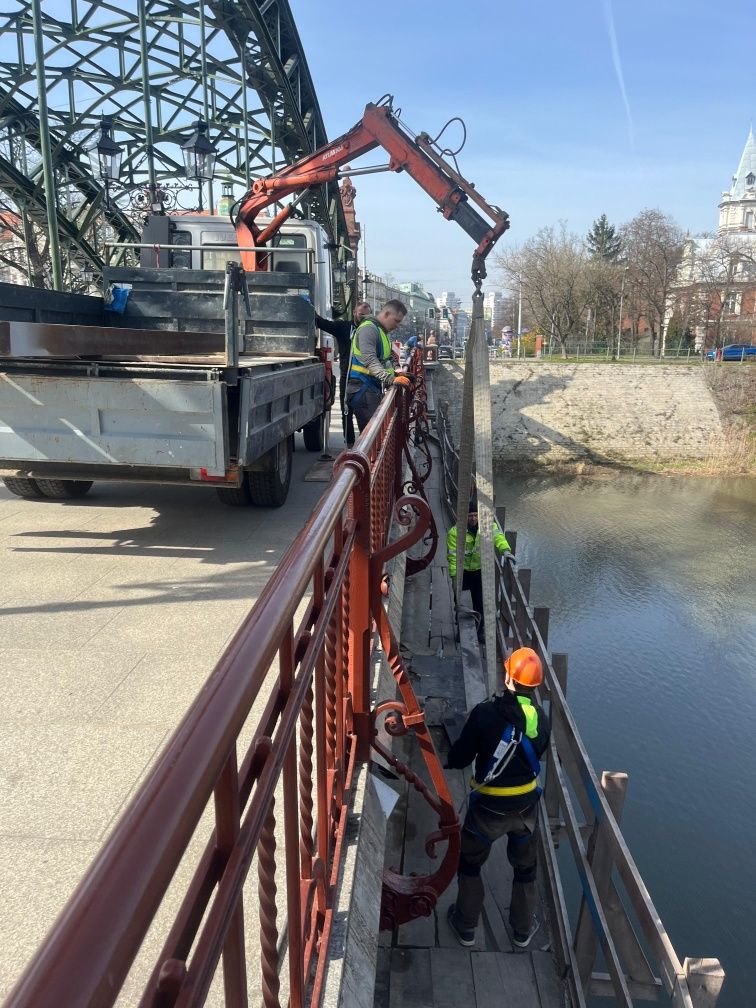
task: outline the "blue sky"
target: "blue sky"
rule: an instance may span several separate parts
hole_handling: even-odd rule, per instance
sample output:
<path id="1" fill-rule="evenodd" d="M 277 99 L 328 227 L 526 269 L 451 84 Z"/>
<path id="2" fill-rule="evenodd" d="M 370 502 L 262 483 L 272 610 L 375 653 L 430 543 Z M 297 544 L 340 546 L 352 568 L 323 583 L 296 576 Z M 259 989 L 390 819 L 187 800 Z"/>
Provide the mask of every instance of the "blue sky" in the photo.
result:
<path id="1" fill-rule="evenodd" d="M 348 5 L 331 0 L 290 0 L 330 137 L 336 137 L 358 121 L 366 103 L 390 92 L 412 130 L 435 134 L 451 116 L 462 116 L 467 126 L 468 140 L 459 157 L 460 168 L 486 198 L 510 212 L 511 228 L 498 245 L 520 244 L 543 226 L 565 219 L 568 228 L 583 235 L 602 212 L 618 225 L 648 206 L 661 209 L 692 233 L 716 229 L 718 198 L 738 164 L 756 108 L 756 19 L 752 4 L 737 0 L 723 6 L 706 0 L 545 0 L 541 3 L 482 0 L 474 4 L 410 0 Z M 408 177 L 385 174 L 355 179 L 357 216 L 366 228 L 368 270 L 405 280 L 420 279 L 435 295 L 449 288 L 467 300 L 470 292 L 469 265 L 472 243 L 455 224 L 442 220 L 430 199 Z M 361 159 L 359 165 L 380 163 L 380 151 Z M 494 267 L 486 286 L 498 286 Z"/>

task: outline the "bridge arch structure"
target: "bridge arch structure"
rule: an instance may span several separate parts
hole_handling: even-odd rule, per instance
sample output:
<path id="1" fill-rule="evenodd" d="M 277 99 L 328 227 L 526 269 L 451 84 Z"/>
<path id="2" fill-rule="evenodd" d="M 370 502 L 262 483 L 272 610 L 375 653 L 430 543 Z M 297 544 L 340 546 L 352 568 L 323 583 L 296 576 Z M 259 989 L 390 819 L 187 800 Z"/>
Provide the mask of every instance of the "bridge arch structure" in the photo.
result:
<path id="1" fill-rule="evenodd" d="M 0 17 L 0 216 L 18 237 L 18 263 L 28 270 L 30 284 L 51 283 L 60 289 L 82 289 L 82 276 L 102 271 L 104 240 L 129 241 L 137 238 L 139 217 L 158 193 L 167 208 L 194 209 L 198 193 L 185 179 L 181 150 L 200 119 L 208 124 L 208 135 L 218 151 L 215 181 L 205 184 L 204 206 L 217 206 L 219 182 L 235 199 L 257 178 L 322 146 L 328 140 L 317 96 L 288 0 L 46 0 L 9 0 Z M 301 202 L 302 213 L 323 223 L 335 244 L 347 245 L 347 231 L 336 182 L 308 192 Z M 103 181 L 93 173 L 87 151 L 98 142 L 103 116 L 113 120 L 113 138 L 123 149 L 122 174 L 108 197 Z"/>

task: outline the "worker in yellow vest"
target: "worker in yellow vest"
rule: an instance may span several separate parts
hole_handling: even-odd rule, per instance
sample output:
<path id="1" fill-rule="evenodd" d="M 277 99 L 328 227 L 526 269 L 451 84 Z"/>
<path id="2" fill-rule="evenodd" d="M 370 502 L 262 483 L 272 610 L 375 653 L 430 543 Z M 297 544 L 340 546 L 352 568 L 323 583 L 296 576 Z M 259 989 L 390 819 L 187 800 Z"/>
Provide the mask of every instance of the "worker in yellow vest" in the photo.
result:
<path id="1" fill-rule="evenodd" d="M 477 500 L 474 496 L 470 503 L 465 534 L 464 564 L 462 590 L 469 590 L 471 594 L 473 610 L 481 615 L 479 630 L 483 625 L 483 603 L 481 569 L 480 538 L 478 522 Z M 457 559 L 457 528 L 455 524 L 449 531 L 447 537 L 447 551 L 448 567 L 454 593 L 456 597 Z M 493 526 L 494 545 L 497 554 L 514 560 L 510 546 L 496 519 L 494 519 Z"/>
<path id="2" fill-rule="evenodd" d="M 392 357 L 392 344 L 388 334 L 399 326 L 407 313 L 406 305 L 394 299 L 388 301 L 377 315 L 367 317 L 354 329 L 350 365 L 346 394 L 347 407 L 354 415 L 361 433 L 378 407 L 384 390 L 395 384 L 407 387 L 411 385 L 410 376 L 396 373 Z"/>

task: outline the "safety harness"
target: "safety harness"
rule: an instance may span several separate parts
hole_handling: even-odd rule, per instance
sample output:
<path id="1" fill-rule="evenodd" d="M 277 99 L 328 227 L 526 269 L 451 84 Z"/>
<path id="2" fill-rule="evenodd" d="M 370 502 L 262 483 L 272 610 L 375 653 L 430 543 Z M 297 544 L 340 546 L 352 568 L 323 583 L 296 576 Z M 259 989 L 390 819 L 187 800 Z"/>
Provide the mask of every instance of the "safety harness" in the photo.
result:
<path id="1" fill-rule="evenodd" d="M 526 733 L 521 731 L 511 724 L 507 724 L 500 740 L 490 759 L 483 780 L 479 783 L 473 778 L 471 782 L 471 795 L 480 794 L 503 797 L 531 794 L 534 800 L 540 796 L 542 789 L 538 784 L 538 778 L 540 771 L 540 763 L 532 744 Z M 497 778 L 509 764 L 519 744 L 521 745 L 534 776 L 533 780 L 524 784 L 505 787 L 489 786 L 491 781 Z M 517 696 L 518 701 L 522 707 L 532 707 L 526 698 Z"/>

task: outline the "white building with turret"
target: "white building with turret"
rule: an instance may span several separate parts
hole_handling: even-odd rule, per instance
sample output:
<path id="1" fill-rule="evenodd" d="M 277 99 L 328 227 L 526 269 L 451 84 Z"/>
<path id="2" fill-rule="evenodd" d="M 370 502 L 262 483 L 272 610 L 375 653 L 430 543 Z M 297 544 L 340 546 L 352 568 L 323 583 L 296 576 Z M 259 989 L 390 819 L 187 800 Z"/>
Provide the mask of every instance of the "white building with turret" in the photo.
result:
<path id="1" fill-rule="evenodd" d="M 719 204 L 719 225 L 716 234 L 686 237 L 677 279 L 669 302 L 665 331 L 675 314 L 683 329 L 694 333 L 696 349 L 733 343 L 756 343 L 756 140 L 751 129 L 729 189 L 722 192 Z"/>

